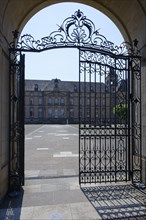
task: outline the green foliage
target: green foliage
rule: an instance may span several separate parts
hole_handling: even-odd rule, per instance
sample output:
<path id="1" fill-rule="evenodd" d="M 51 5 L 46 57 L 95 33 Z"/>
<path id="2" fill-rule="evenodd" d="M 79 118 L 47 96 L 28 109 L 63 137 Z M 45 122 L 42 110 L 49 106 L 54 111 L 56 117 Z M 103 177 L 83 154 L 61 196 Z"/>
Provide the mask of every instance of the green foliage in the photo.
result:
<path id="1" fill-rule="evenodd" d="M 113 113 L 115 114 L 121 119 L 125 120 L 127 117 L 128 104 L 120 104 L 116 105 L 113 109 Z"/>

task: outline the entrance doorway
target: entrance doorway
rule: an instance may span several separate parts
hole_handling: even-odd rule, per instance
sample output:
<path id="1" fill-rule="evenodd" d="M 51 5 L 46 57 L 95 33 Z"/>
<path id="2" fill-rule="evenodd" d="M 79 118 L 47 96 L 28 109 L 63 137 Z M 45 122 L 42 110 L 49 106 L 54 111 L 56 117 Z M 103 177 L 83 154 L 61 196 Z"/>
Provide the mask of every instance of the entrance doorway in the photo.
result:
<path id="1" fill-rule="evenodd" d="M 9 50 L 10 72 L 10 128 L 9 143 L 10 153 L 9 157 L 10 161 L 9 166 L 9 185 L 11 189 L 13 183 L 17 180 L 19 186 L 24 184 L 24 68 L 25 60 L 23 52 L 41 52 L 48 50 L 59 48 L 77 48 L 79 52 L 79 69 L 78 98 L 79 138 L 79 183 L 95 183 L 124 181 L 141 182 L 141 63 L 137 48 L 137 41 L 135 40 L 133 45 L 124 43 L 119 47 L 116 46 L 97 31 L 93 22 L 86 17 L 82 11 L 78 10 L 73 16 L 65 19 L 59 29 L 53 32 L 48 37 L 43 37 L 40 41 L 36 40 L 30 35 L 24 35 L 18 41 L 18 31 L 13 31 L 14 39 Z"/>

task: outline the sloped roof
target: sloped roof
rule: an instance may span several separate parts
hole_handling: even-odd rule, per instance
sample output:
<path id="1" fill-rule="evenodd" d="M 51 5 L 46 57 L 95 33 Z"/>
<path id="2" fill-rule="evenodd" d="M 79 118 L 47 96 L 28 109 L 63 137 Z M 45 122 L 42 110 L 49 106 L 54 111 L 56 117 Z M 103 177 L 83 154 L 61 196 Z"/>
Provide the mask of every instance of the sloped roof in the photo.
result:
<path id="1" fill-rule="evenodd" d="M 51 80 L 25 80 L 25 91 L 34 91 L 35 85 L 36 83 L 38 86 L 38 91 L 54 91 L 71 92 L 75 92 L 75 88 L 76 86 L 76 91 L 79 91 L 79 82 L 75 81 L 62 81 L 59 79 L 53 79 Z M 103 83 L 96 83 L 96 87 L 95 88 L 95 83 L 92 82 L 91 85 L 88 81 L 85 86 L 85 83 L 83 82 L 81 82 L 81 92 L 83 92 L 86 85 L 86 92 L 89 92 L 92 86 L 93 90 L 93 91 L 100 92 L 105 92 L 106 90 L 106 85 Z"/>
<path id="2" fill-rule="evenodd" d="M 40 91 L 44 91 L 44 90 L 48 83 L 48 80 L 30 80 L 26 79 L 25 82 L 25 91 L 34 91 L 35 85 L 36 83 L 38 86 L 38 90 Z"/>

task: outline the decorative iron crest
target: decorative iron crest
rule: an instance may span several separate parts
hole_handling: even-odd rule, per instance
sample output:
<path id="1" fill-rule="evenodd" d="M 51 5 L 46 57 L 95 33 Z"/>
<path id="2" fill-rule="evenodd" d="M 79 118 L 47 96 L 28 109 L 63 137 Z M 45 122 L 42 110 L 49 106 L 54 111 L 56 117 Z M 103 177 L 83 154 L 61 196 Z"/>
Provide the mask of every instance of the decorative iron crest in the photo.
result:
<path id="1" fill-rule="evenodd" d="M 115 54 L 129 55 L 130 54 L 138 54 L 137 46 L 138 45 L 134 43 L 138 41 L 136 40 L 135 39 L 133 46 L 128 43 L 124 42 L 119 46 L 115 46 L 112 42 L 107 40 L 104 36 L 99 33 L 99 28 L 98 30 L 96 29 L 94 24 L 91 20 L 86 17 L 82 11 L 78 10 L 72 16 L 65 19 L 62 24 L 57 31 L 54 31 L 48 36 L 41 38 L 41 40 L 35 40 L 34 37 L 29 34 L 26 34 L 20 37 L 19 41 L 18 38 L 18 31 L 13 31 L 14 40 L 10 45 L 11 49 L 14 49 L 24 51 L 40 51 L 61 47 L 73 47 L 92 48 L 108 52 Z"/>

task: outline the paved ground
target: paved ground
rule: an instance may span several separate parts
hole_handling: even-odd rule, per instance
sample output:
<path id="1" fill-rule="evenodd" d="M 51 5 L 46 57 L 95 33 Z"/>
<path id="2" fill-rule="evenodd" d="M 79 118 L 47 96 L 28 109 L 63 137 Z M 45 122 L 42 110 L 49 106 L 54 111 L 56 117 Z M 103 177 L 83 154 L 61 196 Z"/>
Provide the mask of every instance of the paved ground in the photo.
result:
<path id="1" fill-rule="evenodd" d="M 123 185 L 125 184 L 112 185 L 114 184 L 106 185 L 102 185 L 90 186 L 86 185 L 81 188 L 78 183 L 78 127 L 69 125 L 27 125 L 25 132 L 25 159 L 25 185 L 20 193 L 17 197 L 12 197 L 8 196 L 1 206 L 0 215 L 0 220 L 50 220 L 82 220 L 115 219 L 137 219 L 141 220 L 146 219 L 146 192 L 135 188 L 131 184 Z"/>

